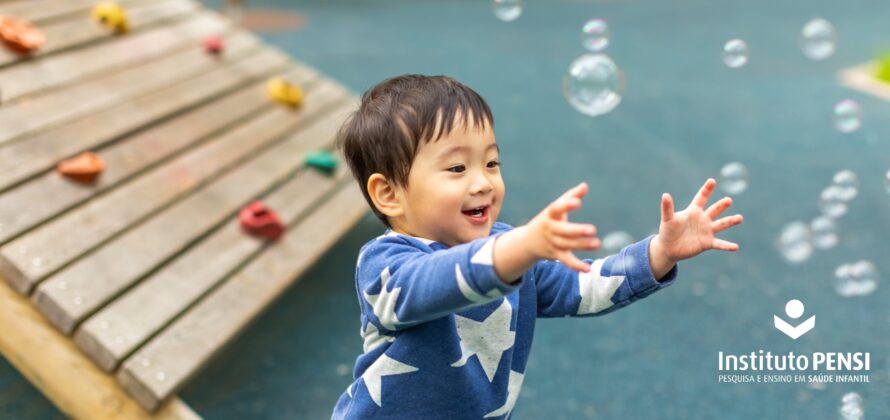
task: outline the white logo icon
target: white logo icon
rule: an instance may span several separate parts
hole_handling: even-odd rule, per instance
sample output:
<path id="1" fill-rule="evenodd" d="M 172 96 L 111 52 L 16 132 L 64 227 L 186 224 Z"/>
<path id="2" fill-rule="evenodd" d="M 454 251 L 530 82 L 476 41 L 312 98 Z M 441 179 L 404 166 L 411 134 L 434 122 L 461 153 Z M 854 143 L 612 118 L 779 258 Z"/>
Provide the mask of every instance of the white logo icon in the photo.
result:
<path id="1" fill-rule="evenodd" d="M 815 315 L 812 316 L 805 321 L 794 327 L 775 314 L 774 317 L 774 323 L 776 328 L 795 340 L 811 330 L 815 327 Z M 804 306 L 802 302 L 796 299 L 792 299 L 787 302 L 785 307 L 785 311 L 788 316 L 793 319 L 799 318 L 804 313 Z"/>

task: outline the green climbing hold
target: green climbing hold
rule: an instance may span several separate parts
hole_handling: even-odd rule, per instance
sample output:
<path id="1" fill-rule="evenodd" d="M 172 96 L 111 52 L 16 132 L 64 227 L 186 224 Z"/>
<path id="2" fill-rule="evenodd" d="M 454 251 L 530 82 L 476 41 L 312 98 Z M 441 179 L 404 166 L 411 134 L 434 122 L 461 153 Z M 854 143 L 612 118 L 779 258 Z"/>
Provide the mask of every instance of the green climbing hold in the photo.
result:
<path id="1" fill-rule="evenodd" d="M 324 173 L 329 175 L 333 174 L 337 166 L 338 162 L 337 158 L 332 153 L 324 151 L 309 153 L 305 158 L 304 162 L 307 166 L 315 168 Z"/>

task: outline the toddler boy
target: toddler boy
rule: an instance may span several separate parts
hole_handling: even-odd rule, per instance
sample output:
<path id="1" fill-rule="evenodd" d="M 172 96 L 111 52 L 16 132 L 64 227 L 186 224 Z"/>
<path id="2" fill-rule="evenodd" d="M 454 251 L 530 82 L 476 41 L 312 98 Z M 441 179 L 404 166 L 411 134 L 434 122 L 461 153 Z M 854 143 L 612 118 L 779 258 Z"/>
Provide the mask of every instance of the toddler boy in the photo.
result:
<path id="1" fill-rule="evenodd" d="M 662 195 L 659 233 L 622 249 L 618 254 L 595 260 L 579 260 L 572 251 L 599 249 L 594 225 L 570 222 L 567 215 L 580 207 L 588 186 L 582 183 L 566 192 L 525 225 L 514 228 L 496 221 L 505 195 L 491 112 L 485 101 L 471 88 L 445 76 L 404 75 L 381 82 L 363 95 L 359 109 L 342 125 L 337 142 L 371 209 L 389 229 L 362 247 L 357 260 L 356 287 L 360 308 L 364 353 L 356 359 L 353 382 L 336 403 L 333 419 L 401 418 L 418 419 L 509 418 L 521 387 L 531 345 L 536 318 L 602 315 L 623 307 L 673 283 L 677 272 L 676 263 L 711 249 L 737 251 L 739 245 L 716 238 L 714 234 L 742 222 L 741 214 L 717 219 L 732 203 L 728 196 L 705 208 L 716 182 L 709 178 L 686 209 L 675 213 L 671 195 Z"/>

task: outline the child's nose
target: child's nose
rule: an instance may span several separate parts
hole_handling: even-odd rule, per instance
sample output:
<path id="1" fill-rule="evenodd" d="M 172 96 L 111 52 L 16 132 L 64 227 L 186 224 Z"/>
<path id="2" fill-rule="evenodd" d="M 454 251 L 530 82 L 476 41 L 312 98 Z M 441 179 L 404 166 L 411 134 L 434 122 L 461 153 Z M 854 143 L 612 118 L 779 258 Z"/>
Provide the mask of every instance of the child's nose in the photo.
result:
<path id="1" fill-rule="evenodd" d="M 491 182 L 484 176 L 479 176 L 474 182 L 471 188 L 471 194 L 478 194 L 487 193 L 493 190 L 493 186 Z"/>

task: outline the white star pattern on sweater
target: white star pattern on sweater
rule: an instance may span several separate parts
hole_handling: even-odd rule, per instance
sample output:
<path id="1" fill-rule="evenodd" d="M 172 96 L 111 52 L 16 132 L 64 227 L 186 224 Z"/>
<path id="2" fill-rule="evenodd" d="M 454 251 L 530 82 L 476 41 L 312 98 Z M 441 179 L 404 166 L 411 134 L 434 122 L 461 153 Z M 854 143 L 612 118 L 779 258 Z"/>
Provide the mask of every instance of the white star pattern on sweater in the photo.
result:
<path id="1" fill-rule="evenodd" d="M 381 344 L 385 341 L 391 342 L 395 341 L 395 337 L 388 336 L 380 334 L 379 331 L 375 325 L 369 321 L 364 331 L 362 331 L 363 343 L 363 352 L 365 353 Z"/>
<path id="2" fill-rule="evenodd" d="M 492 382 L 504 351 L 512 347 L 515 339 L 515 332 L 510 330 L 510 325 L 513 309 L 509 301 L 505 297 L 502 304 L 487 318 L 482 322 L 457 315 L 455 317 L 457 332 L 460 338 L 460 343 L 462 358 L 450 366 L 457 367 L 464 366 L 471 356 L 476 355 L 489 381 Z"/>
<path id="3" fill-rule="evenodd" d="M 371 295 L 366 292 L 363 292 L 366 301 L 372 306 L 374 314 L 382 326 L 390 330 L 395 330 L 396 325 L 400 323 L 395 313 L 395 307 L 401 288 L 396 286 L 392 291 L 387 290 L 387 283 L 391 277 L 388 266 L 381 272 L 381 289 L 379 293 L 375 295 Z"/>
<path id="4" fill-rule="evenodd" d="M 515 405 L 524 379 L 524 374 L 511 370 L 509 373 L 509 381 L 507 389 L 507 398 L 505 404 L 501 407 L 485 415 L 484 418 L 497 417 L 505 415 L 510 413 Z"/>
<path id="5" fill-rule="evenodd" d="M 365 385 L 372 399 L 378 406 L 382 407 L 381 394 L 382 376 L 395 375 L 419 371 L 419 369 L 393 359 L 383 353 L 377 360 L 372 363 L 362 376 Z"/>
<path id="6" fill-rule="evenodd" d="M 581 315 L 595 313 L 611 307 L 613 304 L 611 298 L 624 280 L 625 276 L 618 276 L 602 277 L 600 275 L 604 259 L 599 259 L 592 264 L 591 269 L 587 274 L 583 272 L 579 273 L 579 290 L 581 298 L 577 314 Z"/>

